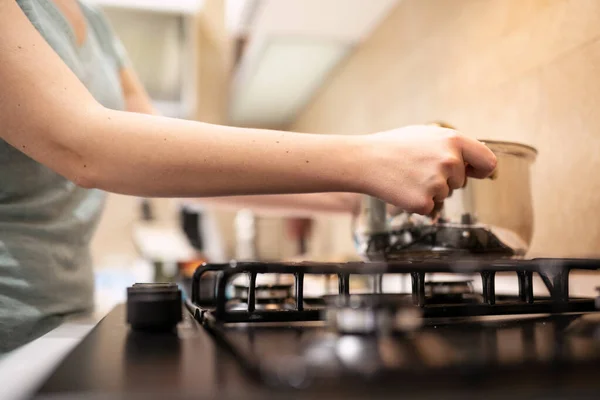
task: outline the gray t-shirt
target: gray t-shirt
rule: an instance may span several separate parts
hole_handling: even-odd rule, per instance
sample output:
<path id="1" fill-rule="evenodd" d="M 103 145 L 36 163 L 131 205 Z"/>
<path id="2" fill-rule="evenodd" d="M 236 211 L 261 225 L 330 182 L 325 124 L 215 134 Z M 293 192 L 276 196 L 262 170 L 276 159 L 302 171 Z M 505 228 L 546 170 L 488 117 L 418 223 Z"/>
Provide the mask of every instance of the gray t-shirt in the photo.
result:
<path id="1" fill-rule="evenodd" d="M 91 309 L 93 305 L 93 278 L 88 245 L 102 210 L 105 194 L 98 190 L 83 189 L 35 161 L 0 139 L 0 353 L 31 340 L 51 329 L 65 315 Z M 107 108 L 124 110 L 124 101 L 119 78 L 119 71 L 126 61 L 125 52 L 101 13 L 88 5 L 80 4 L 88 24 L 85 41 L 81 46 L 77 44 L 73 29 L 61 12 L 50 0 L 17 0 L 18 4 L 38 31 L 99 102 Z"/>

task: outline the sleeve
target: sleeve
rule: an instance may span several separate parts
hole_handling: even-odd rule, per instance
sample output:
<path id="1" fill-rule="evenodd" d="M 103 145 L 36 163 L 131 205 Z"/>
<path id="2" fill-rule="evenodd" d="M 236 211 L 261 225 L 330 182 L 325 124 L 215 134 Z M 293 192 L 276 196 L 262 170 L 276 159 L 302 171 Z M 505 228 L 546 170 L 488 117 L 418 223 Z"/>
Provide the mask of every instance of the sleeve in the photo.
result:
<path id="1" fill-rule="evenodd" d="M 82 4 L 82 7 L 88 19 L 90 26 L 95 33 L 102 47 L 106 53 L 114 59 L 119 69 L 126 67 L 130 64 L 126 50 L 120 39 L 118 38 L 108 20 L 102 11 L 98 8 L 86 4 Z"/>

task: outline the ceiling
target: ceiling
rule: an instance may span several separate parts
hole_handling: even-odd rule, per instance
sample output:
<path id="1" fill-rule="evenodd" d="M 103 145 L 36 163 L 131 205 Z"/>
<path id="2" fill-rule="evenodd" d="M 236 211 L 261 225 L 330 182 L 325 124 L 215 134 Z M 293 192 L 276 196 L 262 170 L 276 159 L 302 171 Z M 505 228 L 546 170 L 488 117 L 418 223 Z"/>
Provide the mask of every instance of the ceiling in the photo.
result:
<path id="1" fill-rule="evenodd" d="M 270 127 L 284 127 L 290 123 L 320 88 L 335 67 L 339 65 L 356 45 L 364 41 L 399 0 L 227 0 L 227 20 L 229 28 L 234 36 L 246 38 L 243 49 L 234 74 L 230 110 L 230 123 L 243 126 Z"/>
<path id="2" fill-rule="evenodd" d="M 236 44 L 236 61 L 233 73 L 228 122 L 233 125 L 275 128 L 286 128 L 311 99 L 338 65 L 365 39 L 400 0 L 224 0 L 226 7 L 226 25 Z M 193 15 L 201 11 L 205 2 L 214 0 L 87 0 L 103 6 L 128 50 L 136 68 L 154 99 L 162 104 L 180 104 L 181 75 L 186 73 L 183 67 L 188 65 L 182 47 L 185 40 L 181 33 L 184 29 L 182 16 Z"/>

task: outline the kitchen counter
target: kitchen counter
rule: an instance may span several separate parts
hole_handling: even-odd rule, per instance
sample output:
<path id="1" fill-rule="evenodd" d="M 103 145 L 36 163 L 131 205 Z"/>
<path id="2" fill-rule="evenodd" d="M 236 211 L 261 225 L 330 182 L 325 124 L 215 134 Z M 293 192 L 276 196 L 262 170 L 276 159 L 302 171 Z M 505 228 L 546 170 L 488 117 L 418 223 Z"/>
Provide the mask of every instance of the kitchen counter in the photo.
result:
<path id="1" fill-rule="evenodd" d="M 30 398 L 66 356 L 96 325 L 104 317 L 105 313 L 96 313 L 89 315 L 76 317 L 67 320 L 51 331 L 37 339 L 0 357 L 0 400 L 17 400 Z"/>
<path id="2" fill-rule="evenodd" d="M 514 371 L 510 368 L 498 369 L 496 364 L 479 364 L 475 355 L 476 369 L 460 368 L 433 370 L 424 375 L 423 369 L 408 377 L 401 375 L 406 381 L 401 384 L 402 389 L 387 390 L 391 386 L 370 384 L 366 381 L 353 381 L 352 390 L 345 385 L 336 385 L 335 378 L 327 385 L 309 390 L 299 390 L 261 384 L 252 379 L 227 349 L 218 344 L 218 340 L 195 322 L 189 313 L 184 312 L 184 321 L 172 333 L 142 333 L 131 331 L 125 321 L 125 306 L 119 305 L 109 313 L 83 341 L 68 355 L 41 387 L 34 398 L 39 399 L 155 399 L 280 399 L 289 398 L 302 399 L 397 398 L 397 390 L 403 390 L 413 398 L 497 399 L 554 398 L 559 399 L 596 398 L 598 393 L 597 366 L 587 363 L 573 364 L 567 369 L 560 368 L 535 370 L 528 368 L 528 364 L 516 365 Z M 451 335 L 455 344 L 464 343 L 465 335 L 471 334 L 464 355 L 474 355 L 468 348 L 487 348 L 497 346 L 497 351 L 480 352 L 480 356 L 491 357 L 500 354 L 502 362 L 510 362 L 509 344 L 520 335 L 514 324 L 491 327 L 491 336 L 482 336 L 481 329 L 470 327 L 434 326 L 417 343 L 439 343 L 434 338 L 445 328 L 444 335 Z M 287 350 L 294 352 L 299 330 L 283 330 L 283 335 L 273 335 L 268 326 L 252 331 L 234 330 L 229 332 L 241 343 L 253 344 L 264 354 Z M 549 331 L 564 322 L 547 317 L 547 326 L 536 320 L 524 319 L 534 326 L 533 330 L 522 324 L 524 335 L 528 332 Z M 429 360 L 435 368 L 441 347 L 433 347 L 432 353 L 414 364 L 423 367 L 423 362 Z M 542 349 L 553 350 L 541 341 Z M 584 351 L 593 350 L 588 341 Z M 580 340 L 572 337 L 578 345 L 582 344 Z M 543 367 L 546 359 L 539 359 Z M 437 385 L 428 385 L 432 379 Z"/>
<path id="3" fill-rule="evenodd" d="M 0 400 L 28 398 L 38 391 L 35 398 L 83 398 L 87 396 L 98 398 L 130 397 L 187 398 L 272 398 L 281 394 L 268 391 L 245 374 L 230 352 L 218 345 L 212 336 L 194 321 L 190 314 L 184 308 L 184 321 L 178 326 L 177 333 L 167 334 L 147 334 L 131 331 L 125 321 L 125 305 L 117 305 L 105 318 L 100 315 L 70 320 L 42 337 L 0 359 Z M 576 274 L 577 279 L 571 282 L 574 287 L 581 280 L 598 282 L 588 274 Z M 498 279 L 497 286 L 501 286 L 502 279 Z"/>
<path id="4" fill-rule="evenodd" d="M 212 337 L 184 310 L 184 321 L 178 325 L 177 333 L 141 333 L 130 330 L 125 321 L 125 304 L 115 307 L 97 326 L 65 359 L 43 385 L 35 397 L 42 399 L 73 398 L 175 398 L 230 399 L 249 398 L 265 399 L 272 396 L 244 375 L 229 352 L 217 346 Z"/>

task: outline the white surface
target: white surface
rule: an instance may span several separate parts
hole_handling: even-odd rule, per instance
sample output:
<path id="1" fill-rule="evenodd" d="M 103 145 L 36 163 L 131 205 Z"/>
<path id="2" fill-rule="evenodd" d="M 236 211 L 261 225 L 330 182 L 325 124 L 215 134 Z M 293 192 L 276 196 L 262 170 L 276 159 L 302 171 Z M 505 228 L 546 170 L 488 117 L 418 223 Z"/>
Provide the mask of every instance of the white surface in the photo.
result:
<path id="1" fill-rule="evenodd" d="M 235 253 L 237 261 L 252 260 L 256 260 L 256 222 L 254 213 L 249 209 L 243 209 L 238 211 L 234 220 L 236 241 L 236 249 Z"/>
<path id="2" fill-rule="evenodd" d="M 341 61 L 348 52 L 351 45 L 345 42 L 323 40 L 319 38 L 312 39 L 304 38 L 282 37 L 272 39 L 264 44 L 263 55 L 258 59 L 258 63 L 240 91 L 233 106 L 232 115 L 233 122 L 237 124 L 257 126 L 282 126 L 291 121 L 310 99 L 315 91 L 320 87 L 334 67 Z"/>
<path id="3" fill-rule="evenodd" d="M 382 19 L 399 0 L 263 0 L 251 27 L 252 33 L 257 34 L 306 36 L 323 37 L 345 41 L 360 42 L 366 38 Z"/>
<path id="4" fill-rule="evenodd" d="M 70 320 L 43 336 L 3 356 L 0 360 L 0 400 L 17 400 L 30 398 L 69 352 L 85 337 L 105 314 L 97 313 L 89 317 Z"/>
<path id="5" fill-rule="evenodd" d="M 179 229 L 172 227 L 168 227 L 156 226 L 152 224 L 138 224 L 133 229 L 133 239 L 141 254 L 144 258 L 155 261 L 160 261 L 168 263 L 174 263 L 178 261 L 193 259 L 195 256 L 195 251 L 186 238 L 184 233 Z"/>
<path id="6" fill-rule="evenodd" d="M 188 241 L 183 231 L 177 227 L 168 227 L 157 225 L 140 223 L 133 227 L 133 240 L 141 256 L 148 260 L 155 261 L 160 261 L 174 266 L 177 262 L 195 259 L 197 255 L 195 250 Z M 204 239 L 204 254 L 214 263 L 225 262 L 225 251 L 220 231 L 216 220 L 211 212 L 208 211 L 203 214 L 202 227 L 202 236 Z"/>
<path id="7" fill-rule="evenodd" d="M 325 67 L 328 71 L 340 62 L 342 57 L 332 60 L 316 60 L 309 55 L 318 55 L 317 45 L 329 46 L 333 43 L 349 48 L 365 40 L 399 0 L 263 0 L 257 3 L 256 12 L 246 16 L 245 27 L 249 40 L 236 73 L 232 97 L 232 123 L 243 125 L 274 126 L 286 122 L 291 118 L 290 113 L 297 112 L 320 87 L 326 74 L 316 72 Z M 270 50 L 274 44 L 278 46 L 276 52 Z M 302 43 L 312 47 L 307 50 L 302 47 Z M 284 84 L 276 77 L 285 77 Z M 280 47 L 287 46 L 287 50 Z"/>
<path id="8" fill-rule="evenodd" d="M 232 36 L 239 36 L 248 33 L 250 19 L 253 9 L 256 7 L 259 0 L 226 0 L 226 25 L 228 30 Z"/>
<path id="9" fill-rule="evenodd" d="M 204 0 L 123 0 L 86 0 L 90 3 L 105 6 L 119 7 L 145 10 L 161 12 L 182 13 L 195 13 L 201 10 Z"/>

